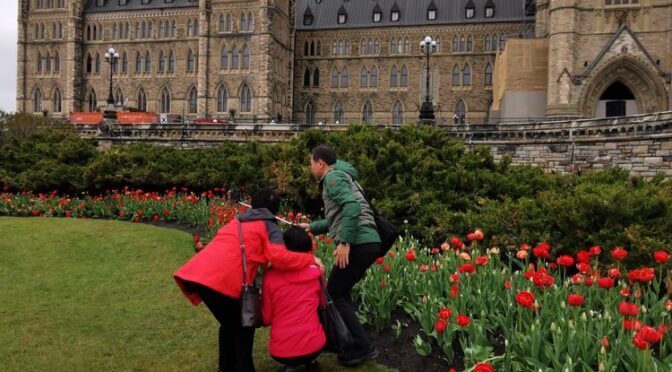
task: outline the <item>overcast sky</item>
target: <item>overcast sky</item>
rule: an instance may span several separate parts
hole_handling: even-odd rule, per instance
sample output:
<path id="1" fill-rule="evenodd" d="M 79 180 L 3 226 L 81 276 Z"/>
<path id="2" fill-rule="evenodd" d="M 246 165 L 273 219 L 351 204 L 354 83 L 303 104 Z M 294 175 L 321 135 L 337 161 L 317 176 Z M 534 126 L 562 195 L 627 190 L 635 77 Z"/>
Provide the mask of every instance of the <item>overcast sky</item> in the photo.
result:
<path id="1" fill-rule="evenodd" d="M 0 59 L 0 109 L 6 111 L 15 111 L 16 107 L 16 70 L 17 48 L 17 21 L 18 1 L 3 0 L 2 4 L 8 6 L 0 12 L 0 49 L 2 56 Z"/>

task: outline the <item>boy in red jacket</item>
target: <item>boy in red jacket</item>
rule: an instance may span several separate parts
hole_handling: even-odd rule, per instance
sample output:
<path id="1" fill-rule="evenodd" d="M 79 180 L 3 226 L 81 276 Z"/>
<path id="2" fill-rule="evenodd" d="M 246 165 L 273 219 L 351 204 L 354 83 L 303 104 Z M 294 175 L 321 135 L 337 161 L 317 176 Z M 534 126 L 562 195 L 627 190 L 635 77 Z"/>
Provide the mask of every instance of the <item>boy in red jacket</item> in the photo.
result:
<path id="1" fill-rule="evenodd" d="M 280 363 L 286 365 L 284 371 L 294 371 L 294 367 L 304 365 L 307 371 L 319 371 L 316 359 L 320 354 L 326 343 L 326 337 L 318 316 L 318 306 L 325 303 L 320 281 L 323 274 L 317 265 L 312 265 L 307 267 L 293 270 L 274 268 L 270 269 L 264 276 L 262 296 L 262 311 L 264 323 L 271 326 L 269 345 L 269 351 L 272 357 Z M 283 239 L 288 250 L 296 252 L 312 252 L 312 241 L 306 232 L 299 228 L 291 228 L 284 234 Z"/>

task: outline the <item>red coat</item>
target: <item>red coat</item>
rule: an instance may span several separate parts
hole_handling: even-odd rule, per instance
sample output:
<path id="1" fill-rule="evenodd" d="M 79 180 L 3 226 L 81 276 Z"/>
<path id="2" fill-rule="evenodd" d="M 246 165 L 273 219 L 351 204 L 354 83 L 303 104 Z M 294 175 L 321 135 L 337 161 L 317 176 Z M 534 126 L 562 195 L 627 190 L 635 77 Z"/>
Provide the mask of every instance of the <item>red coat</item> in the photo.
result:
<path id="1" fill-rule="evenodd" d="M 312 265 L 310 267 L 295 271 L 279 270 L 275 268 L 268 271 L 264 276 L 262 296 L 262 311 L 264 323 L 271 326 L 269 345 L 269 351 L 272 356 L 282 358 L 292 358 L 311 354 L 323 348 L 326 343 L 326 337 L 318 316 L 318 305 L 324 302 L 320 281 L 322 273 L 318 266 Z"/>
<path id="2" fill-rule="evenodd" d="M 242 263 L 237 219 L 220 228 L 211 242 L 200 252 L 191 259 L 174 274 L 174 278 L 186 297 L 195 305 L 200 304 L 201 300 L 197 293 L 187 291 L 184 286 L 184 281 L 194 282 L 210 288 L 224 295 L 234 298 L 240 298 L 243 284 Z M 239 217 L 241 221 L 247 260 L 247 269 L 248 283 L 252 282 L 256 276 L 258 267 L 266 268 L 269 262 L 275 267 L 281 269 L 296 270 L 304 268 L 314 263 L 314 257 L 309 253 L 298 253 L 287 250 L 282 239 L 282 232 L 275 222 L 275 218 L 266 208 L 261 209 L 250 209 Z"/>

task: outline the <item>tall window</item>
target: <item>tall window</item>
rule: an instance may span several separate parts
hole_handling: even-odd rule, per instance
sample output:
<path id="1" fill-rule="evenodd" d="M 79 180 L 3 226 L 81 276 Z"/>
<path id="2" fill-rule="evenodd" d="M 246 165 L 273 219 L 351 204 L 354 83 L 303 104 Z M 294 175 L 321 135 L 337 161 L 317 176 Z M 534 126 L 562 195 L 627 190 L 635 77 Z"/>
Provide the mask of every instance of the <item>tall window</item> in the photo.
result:
<path id="1" fill-rule="evenodd" d="M 165 62 L 166 62 L 164 53 L 162 50 L 159 55 L 159 59 L 158 70 L 159 73 L 163 73 L 165 68 Z"/>
<path id="2" fill-rule="evenodd" d="M 368 69 L 367 71 L 366 67 L 363 67 L 360 72 L 360 87 L 367 87 L 368 85 Z"/>
<path id="3" fill-rule="evenodd" d="M 473 40 L 471 35 L 468 35 L 467 37 L 467 41 L 466 50 L 470 52 L 473 51 Z"/>
<path id="4" fill-rule="evenodd" d="M 88 94 L 87 99 L 88 112 L 95 112 L 97 109 L 97 98 L 96 93 L 94 89 L 91 89 Z"/>
<path id="5" fill-rule="evenodd" d="M 192 50 L 191 49 L 188 51 L 187 66 L 187 72 L 194 72 L 195 70 L 195 63 L 194 54 Z"/>
<path id="6" fill-rule="evenodd" d="M 485 68 L 484 81 L 485 86 L 491 86 L 492 84 L 492 80 L 493 74 L 492 65 L 489 63 L 488 63 Z"/>
<path id="7" fill-rule="evenodd" d="M 396 101 L 393 107 L 392 112 L 393 113 L 392 118 L 392 124 L 395 125 L 401 125 L 403 122 L 403 109 L 402 105 L 400 101 Z"/>
<path id="8" fill-rule="evenodd" d="M 490 51 L 491 49 L 491 39 L 489 34 L 486 34 L 484 42 L 484 50 L 486 51 Z"/>
<path id="9" fill-rule="evenodd" d="M 333 111 L 334 117 L 334 123 L 339 124 L 343 124 L 344 120 L 344 109 L 342 103 L 339 101 L 337 101 L 334 106 L 334 113 Z"/>
<path id="10" fill-rule="evenodd" d="M 164 87 L 161 92 L 160 98 L 161 104 L 161 113 L 170 113 L 171 107 L 171 100 L 170 93 L 167 88 Z"/>
<path id="11" fill-rule="evenodd" d="M 36 71 L 37 73 L 41 73 L 43 69 L 42 56 L 40 52 L 37 53 L 36 66 Z M 90 73 L 90 69 L 87 65 L 87 72 Z M 90 56 L 89 57 L 90 59 Z"/>
<path id="12" fill-rule="evenodd" d="M 189 92 L 189 114 L 193 114 L 197 113 L 197 93 L 196 88 L 192 88 Z"/>
<path id="13" fill-rule="evenodd" d="M 308 101 L 305 108 L 305 124 L 308 125 L 314 125 L 315 123 L 315 109 L 313 104 L 312 101 Z"/>
<path id="14" fill-rule="evenodd" d="M 306 68 L 304 72 L 304 75 L 303 86 L 306 87 L 310 86 L 310 72 L 309 68 Z"/>
<path id="15" fill-rule="evenodd" d="M 371 124 L 373 121 L 373 111 L 371 103 L 367 100 L 364 105 L 363 107 L 362 114 L 362 121 L 367 124 Z"/>
<path id="16" fill-rule="evenodd" d="M 397 87 L 398 77 L 398 72 L 396 66 L 393 66 L 391 70 L 390 77 L 390 87 Z"/>
<path id="17" fill-rule="evenodd" d="M 456 36 L 454 36 L 452 40 L 452 51 L 455 52 L 459 51 L 458 42 L 458 37 Z"/>
<path id="18" fill-rule="evenodd" d="M 141 111 L 146 112 L 147 110 L 147 96 L 145 91 L 142 87 L 139 91 L 137 99 L 137 108 Z"/>
<path id="19" fill-rule="evenodd" d="M 117 88 L 114 95 L 115 103 L 120 106 L 124 104 L 124 97 L 123 93 L 120 88 Z"/>
<path id="20" fill-rule="evenodd" d="M 345 66 L 341 74 L 341 88 L 347 88 L 349 84 L 349 79 L 347 66 L 346 68 Z"/>
<path id="21" fill-rule="evenodd" d="M 236 69 L 238 68 L 239 62 L 239 52 L 237 47 L 234 47 L 232 51 L 232 55 L 231 68 Z"/>
<path id="22" fill-rule="evenodd" d="M 52 105 L 53 103 L 52 111 L 58 113 L 62 111 L 62 98 L 60 90 L 57 87 L 54 91 L 52 99 Z"/>
<path id="23" fill-rule="evenodd" d="M 245 46 L 242 51 L 243 56 L 242 59 L 242 68 L 249 68 L 250 66 L 250 62 L 249 47 Z"/>
<path id="24" fill-rule="evenodd" d="M 60 55 L 57 50 L 56 54 L 55 52 L 54 61 L 54 66 L 53 71 L 56 73 L 60 73 L 61 63 Z"/>
<path id="25" fill-rule="evenodd" d="M 402 87 L 407 87 L 408 85 L 408 71 L 406 66 L 404 65 L 401 70 L 400 85 Z"/>
<path id="26" fill-rule="evenodd" d="M 464 103 L 461 99 L 458 99 L 458 100 L 455 107 L 454 116 L 454 123 L 457 124 L 465 124 L 466 120 L 466 107 Z"/>
<path id="27" fill-rule="evenodd" d="M 241 14 L 240 21 L 240 31 L 242 32 L 247 31 L 247 19 L 245 14 Z"/>
<path id="28" fill-rule="evenodd" d="M 222 32 L 225 30 L 225 16 L 222 14 L 220 14 L 219 21 L 219 31 Z"/>
<path id="29" fill-rule="evenodd" d="M 225 30 L 228 32 L 231 32 L 232 30 L 232 18 L 230 14 L 227 14 L 226 19 L 226 26 Z"/>
<path id="30" fill-rule="evenodd" d="M 225 69 L 228 68 L 228 49 L 225 45 L 222 49 L 221 54 L 220 63 L 220 67 Z"/>
<path id="31" fill-rule="evenodd" d="M 463 76 L 463 85 L 466 86 L 470 86 L 471 84 L 471 70 L 470 65 L 466 64 L 464 69 Z"/>
<path id="32" fill-rule="evenodd" d="M 141 73 L 142 69 L 142 58 L 140 53 L 138 52 L 136 53 L 135 68 L 135 73 Z"/>
<path id="33" fill-rule="evenodd" d="M 456 64 L 453 68 L 452 73 L 452 85 L 455 86 L 459 86 L 460 84 L 460 70 L 459 65 Z"/>
<path id="34" fill-rule="evenodd" d="M 33 112 L 42 112 L 43 110 L 43 101 L 42 94 L 39 88 L 35 90 L 33 97 Z"/>
<path id="35" fill-rule="evenodd" d="M 100 74 L 101 70 L 101 59 L 99 54 L 96 55 L 95 64 L 95 74 Z"/>
<path id="36" fill-rule="evenodd" d="M 128 71 L 128 63 L 129 65 L 128 57 L 125 51 L 122 55 L 121 64 L 122 68 L 121 69 L 122 73 L 127 73 Z"/>
<path id="37" fill-rule="evenodd" d="M 252 13 L 249 13 L 248 16 L 248 30 L 249 32 L 253 32 L 254 30 L 253 24 L 254 25 L 253 17 Z"/>
<path id="38" fill-rule="evenodd" d="M 147 50 L 145 57 L 145 65 L 144 72 L 146 73 L 150 73 L 151 71 L 151 56 L 149 52 Z"/>
<path id="39" fill-rule="evenodd" d="M 338 70 L 335 66 L 332 70 L 331 79 L 331 86 L 332 88 L 336 88 L 338 87 L 339 79 L 339 75 Z"/>
<path id="40" fill-rule="evenodd" d="M 175 56 L 173 51 L 171 50 L 169 55 L 168 64 L 168 72 L 170 73 L 174 73 L 175 71 Z"/>
<path id="41" fill-rule="evenodd" d="M 320 83 L 320 79 L 319 68 L 315 68 L 314 72 L 313 73 L 313 86 L 318 87 L 319 87 Z"/>
<path id="42" fill-rule="evenodd" d="M 377 87 L 378 85 L 378 71 L 376 67 L 374 66 L 371 71 L 371 75 L 370 84 L 371 87 Z"/>
<path id="43" fill-rule="evenodd" d="M 246 83 L 242 88 L 241 91 L 240 96 L 241 108 L 241 112 L 251 112 L 252 110 L 252 95 L 250 89 Z"/>
<path id="44" fill-rule="evenodd" d="M 217 112 L 227 112 L 228 110 L 228 93 L 226 89 L 223 85 L 220 85 L 217 90 L 216 98 L 217 100 Z"/>

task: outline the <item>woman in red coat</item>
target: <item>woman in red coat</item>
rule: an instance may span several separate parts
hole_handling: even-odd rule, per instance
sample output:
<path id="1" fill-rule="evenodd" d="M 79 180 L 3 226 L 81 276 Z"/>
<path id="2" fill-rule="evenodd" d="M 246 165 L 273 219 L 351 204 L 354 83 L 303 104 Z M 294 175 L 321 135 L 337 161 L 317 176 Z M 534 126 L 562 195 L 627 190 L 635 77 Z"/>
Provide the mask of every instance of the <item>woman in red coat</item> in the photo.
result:
<path id="1" fill-rule="evenodd" d="M 258 267 L 266 268 L 269 263 L 278 269 L 297 270 L 316 263 L 316 259 L 309 253 L 291 252 L 285 249 L 281 231 L 274 220 L 279 209 L 280 199 L 274 191 L 266 189 L 258 192 L 252 197 L 252 208 L 244 213 L 239 218 L 220 228 L 213 240 L 174 274 L 175 280 L 187 298 L 195 305 L 203 301 L 219 322 L 219 371 L 254 371 L 252 352 L 254 336 L 254 328 L 242 327 L 241 323 L 240 302 L 243 280 L 242 258 L 237 224 L 241 223 L 248 270 L 246 274 L 248 283 L 252 283 L 255 279 Z"/>

